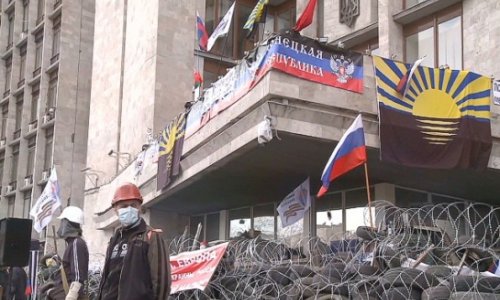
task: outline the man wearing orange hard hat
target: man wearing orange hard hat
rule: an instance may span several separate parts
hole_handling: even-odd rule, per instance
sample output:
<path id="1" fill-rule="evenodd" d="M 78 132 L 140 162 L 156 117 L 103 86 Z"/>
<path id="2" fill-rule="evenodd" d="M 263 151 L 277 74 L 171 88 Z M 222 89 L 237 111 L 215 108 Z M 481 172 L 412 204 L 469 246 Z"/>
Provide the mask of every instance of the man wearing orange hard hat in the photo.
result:
<path id="1" fill-rule="evenodd" d="M 116 190 L 111 203 L 119 219 L 121 225 L 110 240 L 108 247 L 98 296 L 99 300 L 155 299 L 167 299 L 170 293 L 170 283 L 171 285 L 169 255 L 168 248 L 160 235 L 160 231 L 148 226 L 140 215 L 143 198 L 137 186 L 131 183 L 125 183 Z"/>

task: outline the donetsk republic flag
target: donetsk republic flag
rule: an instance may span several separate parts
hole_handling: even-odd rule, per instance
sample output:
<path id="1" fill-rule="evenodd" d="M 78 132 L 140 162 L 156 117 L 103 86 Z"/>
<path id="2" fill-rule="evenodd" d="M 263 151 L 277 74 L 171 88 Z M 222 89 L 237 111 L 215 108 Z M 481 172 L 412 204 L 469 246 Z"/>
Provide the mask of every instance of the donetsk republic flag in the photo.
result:
<path id="1" fill-rule="evenodd" d="M 379 106 L 381 154 L 382 160 L 413 167 L 442 169 L 461 168 L 483 168 L 487 166 L 492 146 L 490 120 L 490 101 L 491 79 L 468 71 L 430 68 L 419 66 L 408 80 L 408 89 L 404 97 L 396 90 L 400 80 L 410 69 L 412 65 L 374 56 L 377 95 Z"/>

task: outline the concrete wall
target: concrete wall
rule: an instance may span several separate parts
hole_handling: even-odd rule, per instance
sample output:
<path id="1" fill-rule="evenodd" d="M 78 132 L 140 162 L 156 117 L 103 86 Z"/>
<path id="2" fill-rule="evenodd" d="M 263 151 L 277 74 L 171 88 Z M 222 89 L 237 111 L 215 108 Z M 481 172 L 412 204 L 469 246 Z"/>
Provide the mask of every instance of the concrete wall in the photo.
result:
<path id="1" fill-rule="evenodd" d="M 112 149 L 117 150 L 121 87 L 121 70 L 123 50 L 122 45 L 125 1 L 101 0 L 95 2 L 95 23 L 100 25 L 95 27 L 92 68 L 92 83 L 88 137 L 88 147 L 87 166 L 102 173 L 97 174 L 101 182 L 115 173 L 116 169 L 116 159 L 110 157 L 106 154 Z M 92 186 L 88 181 L 87 187 Z"/>
<path id="2" fill-rule="evenodd" d="M 345 35 L 368 26 L 373 23 L 377 22 L 378 12 L 378 1 L 372 0 L 360 0 L 360 13 L 354 23 L 353 27 L 350 27 L 345 24 L 340 23 L 339 12 L 340 5 L 338 0 L 324 0 L 324 35 L 328 37 L 330 41 L 335 40 Z"/>
<path id="3" fill-rule="evenodd" d="M 464 69 L 476 72 L 499 79 L 500 77 L 500 66 L 497 62 L 500 55 L 500 50 L 498 46 L 500 43 L 500 8 L 500 1 L 494 0 L 486 0 L 482 1 L 472 0 L 463 1 L 463 47 Z"/>
<path id="4" fill-rule="evenodd" d="M 82 1 L 72 0 L 62 15 L 60 49 L 59 86 L 56 115 L 57 119 L 54 131 L 54 157 L 53 162 L 58 168 L 58 178 L 62 187 L 61 192 L 61 197 L 63 201 L 71 197 L 71 205 L 83 206 L 84 175 L 81 171 L 85 166 L 86 160 L 87 134 L 91 85 L 93 36 L 94 28 L 94 1 Z"/>

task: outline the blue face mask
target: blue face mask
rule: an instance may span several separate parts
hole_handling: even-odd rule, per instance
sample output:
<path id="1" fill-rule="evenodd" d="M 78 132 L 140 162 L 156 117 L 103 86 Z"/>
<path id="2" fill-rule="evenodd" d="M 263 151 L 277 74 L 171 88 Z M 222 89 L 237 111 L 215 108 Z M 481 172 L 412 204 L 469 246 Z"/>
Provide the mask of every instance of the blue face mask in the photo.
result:
<path id="1" fill-rule="evenodd" d="M 118 209 L 118 215 L 120 223 L 125 227 L 129 226 L 136 223 L 139 219 L 138 209 L 135 208 L 131 206 L 129 206 L 125 208 Z"/>

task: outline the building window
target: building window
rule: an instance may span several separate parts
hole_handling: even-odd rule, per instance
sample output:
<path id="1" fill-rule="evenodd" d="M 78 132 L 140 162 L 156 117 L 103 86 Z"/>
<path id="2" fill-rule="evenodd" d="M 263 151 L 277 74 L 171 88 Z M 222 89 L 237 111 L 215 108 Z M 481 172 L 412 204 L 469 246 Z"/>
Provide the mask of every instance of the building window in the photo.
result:
<path id="1" fill-rule="evenodd" d="M 0 155 L 0 184 L 1 185 L 2 180 L 3 182 L 4 165 L 5 152 L 2 152 Z M 1 190 L 1 186 L 0 186 L 0 190 Z"/>
<path id="2" fill-rule="evenodd" d="M 277 5 L 268 4 L 266 20 L 262 31 L 262 25 L 259 26 L 260 30 L 250 39 L 247 38 L 247 31 L 243 27 L 255 5 L 257 1 L 237 1 L 236 4 L 232 21 L 235 26 L 231 26 L 228 35 L 218 40 L 211 51 L 218 54 L 236 59 L 243 57 L 244 52 L 253 48 L 256 41 L 261 38 L 265 31 L 272 32 L 277 32 L 282 29 L 289 28 L 295 22 L 296 0 L 286 0 Z M 208 0 L 206 4 L 205 24 L 208 32 L 212 33 L 214 29 L 234 2 L 230 0 Z"/>
<path id="3" fill-rule="evenodd" d="M 8 103 L 7 103 L 2 106 L 2 114 L 1 139 L 4 140 L 6 139 L 6 132 L 8 117 Z"/>
<path id="4" fill-rule="evenodd" d="M 404 0 L 404 8 L 407 9 L 420 3 L 425 1 L 427 0 Z"/>
<path id="5" fill-rule="evenodd" d="M 275 207 L 274 203 L 269 204 L 255 206 L 253 209 L 253 221 L 254 235 L 255 237 L 259 236 L 264 239 L 269 240 L 274 240 L 275 236 L 274 231 L 275 233 Z"/>
<path id="6" fill-rule="evenodd" d="M 35 154 L 36 142 L 36 137 L 33 137 L 28 140 L 28 151 L 27 166 L 27 170 L 26 175 L 28 176 L 32 176 L 34 171 Z"/>
<path id="7" fill-rule="evenodd" d="M 35 50 L 35 67 L 34 65 L 35 71 L 36 71 L 40 69 L 41 65 L 42 57 L 43 37 L 43 33 L 42 32 L 38 34 L 37 34 L 35 38 L 36 47 Z M 35 76 L 39 74 L 40 73 L 37 74 L 33 76 Z"/>
<path id="8" fill-rule="evenodd" d="M 30 190 L 23 193 L 23 218 L 28 218 L 30 217 L 29 212 L 30 214 L 31 205 L 31 201 L 32 191 Z"/>
<path id="9" fill-rule="evenodd" d="M 26 53 L 27 49 L 26 46 L 23 46 L 20 50 L 20 56 L 19 75 L 19 79 L 18 77 L 19 82 L 23 82 L 24 83 L 25 74 L 26 58 Z M 19 83 L 18 85 L 20 85 Z"/>
<path id="10" fill-rule="evenodd" d="M 37 13 L 37 25 L 43 21 L 44 15 L 45 4 L 45 0 L 38 0 Z"/>
<path id="11" fill-rule="evenodd" d="M 30 118 L 30 122 L 34 122 L 37 120 L 38 116 L 38 106 L 40 90 L 39 89 L 40 87 L 38 83 L 37 85 L 33 86 L 32 90 L 31 109 Z"/>
<path id="12" fill-rule="evenodd" d="M 23 109 L 23 94 L 22 94 L 16 98 L 16 105 L 15 124 L 14 139 L 16 139 L 20 137 L 21 126 Z"/>
<path id="13" fill-rule="evenodd" d="M 11 217 L 10 218 L 14 217 L 15 199 L 15 197 L 9 197 L 7 201 L 8 201 L 7 217 Z"/>
<path id="14" fill-rule="evenodd" d="M 453 69 L 462 69 L 462 9 L 460 3 L 445 10 L 423 19 L 409 25 L 404 28 L 405 44 L 405 60 L 410 63 L 425 55 L 427 57 L 423 60 L 422 65 L 433 67 L 448 66 Z"/>
<path id="15" fill-rule="evenodd" d="M 229 210 L 229 238 L 235 238 L 239 237 L 246 236 L 251 228 L 250 207 L 246 207 L 248 208 L 244 208 Z"/>
<path id="16" fill-rule="evenodd" d="M 29 2 L 28 0 L 24 0 L 23 3 L 23 15 L 22 32 L 27 32 L 28 30 L 29 9 Z"/>
<path id="17" fill-rule="evenodd" d="M 326 198 L 316 202 L 316 235 L 325 243 L 329 243 L 334 240 L 340 240 L 344 233 L 343 225 L 342 200 L 342 192 L 338 192 L 332 194 L 328 193 L 325 197 Z"/>
<path id="18" fill-rule="evenodd" d="M 12 159 L 11 172 L 10 177 L 11 183 L 13 183 L 17 182 L 17 174 L 19 154 L 19 143 L 12 147 Z"/>
<path id="19" fill-rule="evenodd" d="M 6 61 L 5 66 L 5 78 L 4 93 L 4 97 L 6 97 L 10 92 L 11 75 L 12 67 L 12 59 L 10 58 Z"/>
<path id="20" fill-rule="evenodd" d="M 9 49 L 12 47 L 13 43 L 14 24 L 14 13 L 10 13 L 8 16 L 8 32 L 7 45 L 7 49 Z"/>
<path id="21" fill-rule="evenodd" d="M 54 20 L 53 27 L 53 33 L 52 52 L 52 58 L 54 58 L 59 54 L 60 44 L 60 40 L 61 26 L 60 28 L 61 22 L 61 17 L 59 16 Z"/>
<path id="22" fill-rule="evenodd" d="M 206 234 L 204 238 L 204 240 L 208 241 L 219 240 L 219 228 L 220 216 L 218 212 L 217 213 L 209 214 L 206 217 L 206 231 L 205 229 Z"/>
<path id="23" fill-rule="evenodd" d="M 58 75 L 57 71 L 50 74 L 48 91 L 47 96 L 47 103 L 46 108 L 49 109 L 55 107 L 56 107 L 57 97 L 57 93 Z"/>
<path id="24" fill-rule="evenodd" d="M 52 166 L 52 162 L 53 144 L 53 128 L 51 128 L 46 130 L 45 139 L 45 146 L 44 165 L 44 170 L 50 170 Z"/>

